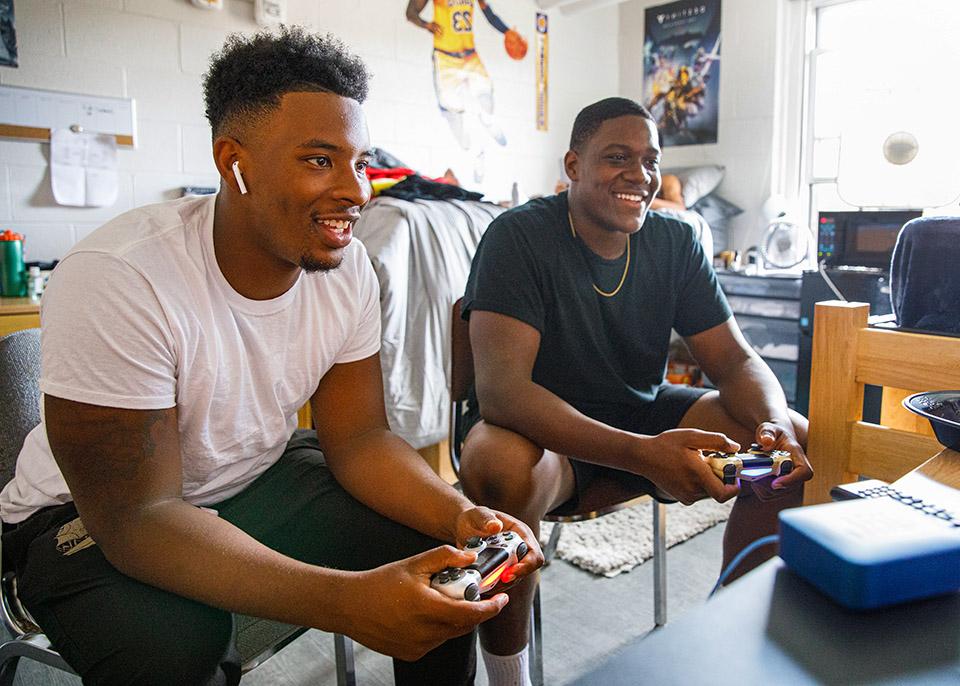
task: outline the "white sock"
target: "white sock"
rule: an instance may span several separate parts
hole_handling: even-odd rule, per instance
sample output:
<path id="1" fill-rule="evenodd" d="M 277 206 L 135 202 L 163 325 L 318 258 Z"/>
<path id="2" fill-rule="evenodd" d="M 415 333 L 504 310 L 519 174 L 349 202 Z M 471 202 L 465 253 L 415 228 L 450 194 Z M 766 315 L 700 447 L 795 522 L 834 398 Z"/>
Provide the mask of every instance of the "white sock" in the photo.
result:
<path id="1" fill-rule="evenodd" d="M 489 686 L 532 686 L 529 673 L 529 647 L 525 646 L 520 652 L 514 655 L 501 656 L 489 653 L 481 646 L 481 654 L 487 671 Z"/>

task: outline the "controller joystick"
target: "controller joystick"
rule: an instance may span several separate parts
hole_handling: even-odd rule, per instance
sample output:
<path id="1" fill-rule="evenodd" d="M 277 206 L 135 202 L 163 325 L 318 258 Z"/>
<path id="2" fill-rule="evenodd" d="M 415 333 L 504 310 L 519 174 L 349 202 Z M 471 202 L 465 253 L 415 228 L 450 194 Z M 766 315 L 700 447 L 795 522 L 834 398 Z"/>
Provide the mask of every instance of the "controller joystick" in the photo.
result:
<path id="1" fill-rule="evenodd" d="M 738 453 L 727 453 L 716 451 L 702 451 L 703 456 L 709 463 L 714 473 L 726 484 L 735 484 L 737 480 L 753 481 L 772 476 L 783 476 L 792 472 L 794 464 L 790 453 L 780 450 L 764 450 L 754 442 L 746 452 Z"/>
<path id="2" fill-rule="evenodd" d="M 493 590 L 507 571 L 525 557 L 529 549 L 527 545 L 519 536 L 511 531 L 483 538 L 475 536 L 468 539 L 464 549 L 477 552 L 477 560 L 466 568 L 447 568 L 433 575 L 430 586 L 451 598 L 474 601 Z"/>
<path id="3" fill-rule="evenodd" d="M 475 601 L 480 598 L 480 586 L 482 581 L 481 574 L 477 571 L 472 569 L 446 568 L 433 576 L 431 580 L 431 587 L 449 597 L 460 600 Z"/>

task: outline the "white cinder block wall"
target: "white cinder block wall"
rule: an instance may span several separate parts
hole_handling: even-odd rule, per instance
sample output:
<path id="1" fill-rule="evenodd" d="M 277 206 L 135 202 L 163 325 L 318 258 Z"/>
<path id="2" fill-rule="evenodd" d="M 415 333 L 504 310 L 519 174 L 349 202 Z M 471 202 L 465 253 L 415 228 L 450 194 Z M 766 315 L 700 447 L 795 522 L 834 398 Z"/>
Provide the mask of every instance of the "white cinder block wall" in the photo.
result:
<path id="1" fill-rule="evenodd" d="M 759 210 L 776 185 L 773 178 L 775 117 L 786 114 L 775 108 L 778 51 L 777 32 L 782 0 L 723 0 L 721 10 L 720 102 L 718 144 L 670 147 L 664 151 L 664 166 L 681 167 L 715 163 L 726 167 L 725 177 L 717 192 L 742 208 L 746 211 L 731 220 L 730 246 L 741 251 L 758 242 L 767 223 Z M 625 96 L 642 99 L 644 9 L 661 4 L 666 0 L 632 0 L 620 5 L 620 90 Z"/>
<path id="2" fill-rule="evenodd" d="M 26 260 L 49 260 L 61 257 L 71 245 L 112 216 L 136 206 L 178 197 L 183 185 L 215 185 L 219 180 L 210 158 L 210 132 L 203 114 L 201 79 L 210 55 L 231 31 L 255 32 L 251 0 L 225 0 L 223 11 L 198 10 L 187 0 L 17 0 L 15 8 L 20 68 L 0 67 L 0 84 L 136 99 L 138 148 L 119 150 L 120 192 L 115 206 L 104 208 L 72 208 L 57 206 L 50 191 L 49 145 L 30 141 L 0 140 L 0 226 L 26 234 Z M 425 174 L 439 176 L 451 165 L 466 186 L 484 191 L 493 200 L 507 198 L 514 180 L 525 194 L 552 192 L 573 119 L 583 105 L 618 92 L 618 10 L 616 5 L 570 16 L 550 11 L 550 131 L 536 132 L 533 48 L 535 7 L 533 0 L 492 0 L 491 4 L 507 25 L 517 25 L 532 47 L 524 61 L 515 63 L 504 54 L 501 36 L 478 14 L 475 30 L 479 52 L 495 83 L 496 112 L 509 140 L 508 148 L 487 145 L 484 184 L 472 182 L 472 160 L 461 153 L 437 108 L 432 84 L 431 37 L 405 20 L 406 0 L 288 0 L 288 22 L 337 35 L 366 60 L 374 75 L 366 109 L 373 142 Z"/>

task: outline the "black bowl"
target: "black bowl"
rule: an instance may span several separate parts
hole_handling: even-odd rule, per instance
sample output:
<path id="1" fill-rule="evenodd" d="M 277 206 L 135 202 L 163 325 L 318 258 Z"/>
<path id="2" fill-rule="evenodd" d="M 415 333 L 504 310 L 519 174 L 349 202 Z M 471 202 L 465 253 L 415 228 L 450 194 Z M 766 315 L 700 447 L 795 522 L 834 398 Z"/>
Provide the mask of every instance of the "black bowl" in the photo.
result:
<path id="1" fill-rule="evenodd" d="M 929 420 L 938 441 L 947 448 L 960 451 L 960 391 L 950 390 L 946 391 L 933 391 L 918 393 L 912 395 L 903 400 L 903 407 Z"/>

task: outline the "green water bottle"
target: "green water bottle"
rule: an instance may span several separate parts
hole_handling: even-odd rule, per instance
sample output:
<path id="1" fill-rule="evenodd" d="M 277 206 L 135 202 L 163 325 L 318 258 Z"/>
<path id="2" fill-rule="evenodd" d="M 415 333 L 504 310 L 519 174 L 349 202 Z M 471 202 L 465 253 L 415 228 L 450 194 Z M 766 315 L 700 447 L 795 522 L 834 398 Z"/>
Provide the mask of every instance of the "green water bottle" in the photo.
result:
<path id="1" fill-rule="evenodd" d="M 23 236 L 8 229 L 0 234 L 0 294 L 4 297 L 25 297 L 27 292 L 22 246 L 23 242 Z"/>

